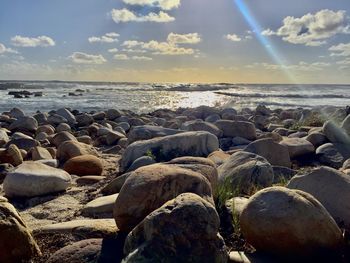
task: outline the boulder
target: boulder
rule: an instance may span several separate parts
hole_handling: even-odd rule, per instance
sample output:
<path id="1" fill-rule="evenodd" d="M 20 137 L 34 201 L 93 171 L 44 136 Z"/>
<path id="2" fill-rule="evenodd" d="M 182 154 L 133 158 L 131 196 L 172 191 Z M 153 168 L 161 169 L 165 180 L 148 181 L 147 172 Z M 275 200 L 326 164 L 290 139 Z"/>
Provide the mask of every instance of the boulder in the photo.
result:
<path id="1" fill-rule="evenodd" d="M 9 137 L 5 129 L 0 129 L 0 147 L 1 147 L 6 144 L 9 140 Z"/>
<path id="2" fill-rule="evenodd" d="M 70 132 L 71 130 L 71 128 L 69 124 L 66 123 L 62 123 L 58 125 L 56 129 L 56 130 L 58 133 L 60 132 L 67 131 L 65 132 Z"/>
<path id="3" fill-rule="evenodd" d="M 66 190 L 70 186 L 71 182 L 71 176 L 66 172 L 62 170 L 58 169 L 36 162 L 29 161 L 23 163 L 14 170 L 7 175 L 4 181 L 3 188 L 6 196 L 13 197 L 32 197 L 60 192 Z"/>
<path id="4" fill-rule="evenodd" d="M 228 187 L 230 191 L 234 191 L 240 193 L 249 194 L 257 188 L 259 188 L 271 186 L 274 179 L 274 175 L 272 166 L 266 159 L 261 156 L 255 154 L 242 151 L 240 151 L 231 155 L 222 165 L 218 167 L 219 180 L 220 184 L 224 187 Z"/>
<path id="5" fill-rule="evenodd" d="M 117 131 L 114 131 L 110 130 L 106 135 L 106 139 L 107 145 L 116 145 L 120 139 L 125 138 L 125 135 Z"/>
<path id="6" fill-rule="evenodd" d="M 114 219 L 81 219 L 79 220 L 75 220 L 71 221 L 52 224 L 41 226 L 33 232 L 34 234 L 38 233 L 39 234 L 71 234 L 78 237 L 89 238 L 99 238 L 112 237 L 116 235 L 118 231 Z"/>
<path id="7" fill-rule="evenodd" d="M 292 190 L 282 187 L 270 187 L 262 190 L 253 195 L 243 210 L 240 217 L 240 224 L 242 233 L 248 242 L 258 251 L 270 254 L 289 256 L 304 256 L 319 255 L 319 253 L 332 252 L 336 251 L 341 248 L 342 242 L 342 233 L 334 220 L 323 206 L 311 195 L 302 191 Z"/>
<path id="8" fill-rule="evenodd" d="M 33 161 L 42 160 L 48 160 L 52 159 L 52 157 L 50 153 L 46 148 L 40 147 L 39 146 L 37 147 L 32 148 L 31 152 L 32 158 Z"/>
<path id="9" fill-rule="evenodd" d="M 81 155 L 69 159 L 64 165 L 64 170 L 70 174 L 79 175 L 77 176 L 94 175 L 101 175 L 103 171 L 103 165 L 101 160 L 97 157 L 93 155 Z"/>
<path id="10" fill-rule="evenodd" d="M 80 127 L 84 126 L 88 126 L 94 122 L 94 120 L 92 116 L 88 114 L 84 113 L 76 116 L 77 125 Z"/>
<path id="11" fill-rule="evenodd" d="M 17 119 L 24 117 L 25 115 L 24 111 L 21 110 L 21 109 L 14 107 L 16 108 L 12 108 L 9 113 L 10 117 Z"/>
<path id="12" fill-rule="evenodd" d="M 225 159 L 226 161 L 230 156 L 230 155 L 221 150 L 219 150 L 212 153 L 208 156 L 208 160 L 209 159 L 214 162 L 217 167 L 224 163 Z"/>
<path id="13" fill-rule="evenodd" d="M 112 215 L 113 213 L 113 208 L 116 200 L 118 196 L 118 194 L 114 194 L 112 195 L 99 197 L 91 201 L 84 206 L 82 210 L 82 214 L 85 216 L 95 217 L 101 215 Z"/>
<path id="14" fill-rule="evenodd" d="M 41 255 L 40 249 L 33 238 L 30 231 L 14 207 L 4 199 L 0 199 L 0 262 L 5 263 L 24 262 L 22 261 L 29 260 L 35 256 Z"/>
<path id="15" fill-rule="evenodd" d="M 221 137 L 223 132 L 216 126 L 213 124 L 209 122 L 206 122 L 202 120 L 198 119 L 199 120 L 188 121 L 182 124 L 181 126 L 181 130 L 190 131 L 206 131 L 211 133 L 218 137 Z"/>
<path id="16" fill-rule="evenodd" d="M 22 117 L 11 123 L 11 124 L 9 128 L 12 131 L 16 131 L 33 133 L 37 130 L 38 126 L 38 123 L 36 119 L 32 117 Z"/>
<path id="17" fill-rule="evenodd" d="M 23 158 L 21 153 L 17 146 L 13 144 L 11 144 L 5 150 L 4 148 L 0 149 L 0 163 L 8 163 L 14 166 L 18 166 L 19 165 L 23 162 Z"/>
<path id="18" fill-rule="evenodd" d="M 210 133 L 201 131 L 199 132 L 187 132 L 144 141 L 134 142 L 126 148 L 121 160 L 121 171 L 125 171 L 134 161 L 140 157 L 151 154 L 157 162 L 162 161 L 168 161 L 177 157 L 186 156 L 207 157 L 212 152 L 218 150 L 219 146 L 217 137 Z"/>
<path id="19" fill-rule="evenodd" d="M 141 167 L 153 164 L 155 163 L 155 161 L 152 157 L 148 156 L 142 156 L 134 161 L 131 165 L 127 171 L 128 172 L 134 171 L 135 170 Z"/>
<path id="20" fill-rule="evenodd" d="M 69 124 L 74 124 L 76 123 L 76 119 L 74 115 L 67 109 L 63 108 L 56 110 L 56 114 L 57 114 L 63 117 L 67 120 Z"/>
<path id="21" fill-rule="evenodd" d="M 285 138 L 279 143 L 282 145 L 287 146 L 289 153 L 291 159 L 299 157 L 304 155 L 311 154 L 315 152 L 315 148 L 313 145 L 313 144 L 306 140 L 301 138 Z"/>
<path id="22" fill-rule="evenodd" d="M 126 173 L 117 177 L 108 183 L 101 191 L 103 194 L 110 195 L 117 193 L 119 193 L 127 178 L 130 176 L 131 172 L 130 173 Z"/>
<path id="23" fill-rule="evenodd" d="M 350 204 L 344 200 L 349 200 L 350 196 L 350 177 L 347 175 L 332 168 L 326 167 L 321 167 L 305 175 L 294 176 L 288 184 L 287 187 L 291 189 L 295 189 L 303 191 L 313 195 L 316 199 L 322 203 L 322 204 L 332 216 L 338 224 L 339 226 L 344 227 L 348 230 L 350 230 Z"/>
<path id="24" fill-rule="evenodd" d="M 59 145 L 66 141 L 77 141 L 76 137 L 67 131 L 60 131 L 62 132 L 58 132 L 52 139 L 52 143 L 57 147 L 59 147 Z"/>
<path id="25" fill-rule="evenodd" d="M 74 157 L 84 155 L 91 155 L 98 156 L 98 152 L 96 150 L 93 146 L 82 143 L 75 141 L 68 141 L 61 143 L 57 150 L 57 159 L 58 159 L 62 162 L 64 162 Z"/>
<path id="26" fill-rule="evenodd" d="M 322 145 L 316 149 L 316 155 L 318 159 L 322 164 L 333 167 L 334 168 L 340 168 L 345 160 L 345 158 L 342 153 L 338 150 L 337 144 L 327 143 Z"/>
<path id="27" fill-rule="evenodd" d="M 62 123 L 66 123 L 69 121 L 62 116 L 57 114 L 51 114 L 47 119 L 48 123 L 55 126 L 60 124 Z"/>
<path id="28" fill-rule="evenodd" d="M 115 203 L 114 210 L 114 215 L 118 228 L 122 231 L 127 232 L 131 230 L 147 216 L 151 212 L 163 205 L 165 202 L 182 193 L 191 192 L 199 195 L 208 201 L 213 203 L 211 187 L 209 182 L 202 174 L 191 171 L 187 169 L 180 168 L 173 165 L 155 164 L 139 168 L 130 174 L 124 184 Z"/>
<path id="29" fill-rule="evenodd" d="M 14 169 L 14 166 L 8 163 L 3 163 L 5 164 L 0 164 L 0 184 L 2 184 L 4 180 L 8 173 Z"/>
<path id="30" fill-rule="evenodd" d="M 158 126 L 145 125 L 141 126 L 136 126 L 132 128 L 128 134 L 128 137 L 129 143 L 142 140 L 147 140 L 158 137 L 163 137 L 176 134 L 183 133 L 184 131 L 166 128 L 160 127 Z"/>
<path id="31" fill-rule="evenodd" d="M 86 240 L 79 241 L 66 246 L 53 253 L 47 261 L 47 263 L 60 263 L 64 262 L 75 263 L 94 263 L 99 262 L 100 253 L 102 248 L 102 239 L 84 239 Z"/>
<path id="32" fill-rule="evenodd" d="M 314 147 L 317 147 L 328 142 L 327 138 L 323 133 L 319 132 L 312 132 L 314 133 L 310 133 L 305 139 L 314 145 Z"/>
<path id="33" fill-rule="evenodd" d="M 263 157 L 267 160 L 270 164 L 278 166 L 291 167 L 291 161 L 290 159 L 288 147 L 275 142 L 271 139 L 260 139 L 250 143 L 245 149 L 244 147 L 244 151 L 254 153 Z"/>
<path id="34" fill-rule="evenodd" d="M 218 174 L 215 163 L 211 161 L 211 160 L 207 158 L 197 157 L 180 157 L 172 160 L 166 163 L 167 164 L 172 164 L 177 166 L 178 167 L 191 170 L 192 171 L 197 172 L 201 174 L 207 178 L 211 185 L 213 191 L 216 188 L 218 180 Z"/>
<path id="35" fill-rule="evenodd" d="M 226 263 L 228 258 L 224 241 L 218 232 L 220 224 L 219 217 L 214 206 L 197 195 L 190 193 L 184 193 L 169 201 L 146 217 L 143 221 L 130 232 L 125 242 L 124 251 L 127 256 L 123 262 L 202 262 L 208 262 Z"/>
<path id="36" fill-rule="evenodd" d="M 112 121 L 122 116 L 122 112 L 116 109 L 109 109 L 106 113 L 106 115 L 107 119 Z"/>
<path id="37" fill-rule="evenodd" d="M 214 123 L 223 133 L 223 137 L 241 137 L 250 140 L 255 140 L 257 136 L 255 127 L 253 123 L 244 121 L 236 121 L 224 120 L 220 120 Z"/>
<path id="38" fill-rule="evenodd" d="M 327 121 L 326 123 L 325 121 L 323 128 L 323 132 L 326 136 L 330 142 L 335 143 L 339 143 L 350 144 L 350 140 L 349 136 L 343 128 L 332 121 Z M 345 123 L 344 126 L 345 128 Z"/>
<path id="39" fill-rule="evenodd" d="M 38 146 L 40 146 L 40 142 L 37 141 L 37 140 L 30 138 L 19 138 L 17 139 L 13 138 L 7 143 L 7 147 L 8 146 L 12 144 L 16 145 L 19 149 L 24 149 L 22 150 L 28 151 L 32 148 Z"/>

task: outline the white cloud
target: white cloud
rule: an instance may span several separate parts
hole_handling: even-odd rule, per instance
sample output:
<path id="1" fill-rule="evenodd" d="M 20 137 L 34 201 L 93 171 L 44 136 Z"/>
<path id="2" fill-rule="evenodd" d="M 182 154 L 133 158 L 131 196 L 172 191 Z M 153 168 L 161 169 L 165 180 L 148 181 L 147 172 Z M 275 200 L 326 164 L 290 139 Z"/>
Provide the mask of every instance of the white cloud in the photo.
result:
<path id="1" fill-rule="evenodd" d="M 117 60 L 129 60 L 130 58 L 125 54 L 115 54 L 113 58 Z"/>
<path id="2" fill-rule="evenodd" d="M 179 44 L 196 44 L 201 41 L 200 37 L 198 33 L 183 34 L 183 35 L 180 34 L 170 33 L 167 38 L 167 42 L 161 42 L 154 40 L 147 42 L 132 40 L 125 41 L 122 45 L 128 49 L 137 50 L 144 50 L 152 52 L 155 55 L 190 55 L 194 54 L 198 51 L 192 48 L 187 48 L 179 46 Z"/>
<path id="3" fill-rule="evenodd" d="M 134 60 L 145 61 L 149 61 L 154 60 L 150 57 L 142 56 L 133 56 L 132 59 Z"/>
<path id="4" fill-rule="evenodd" d="M 111 48 L 113 49 L 108 49 L 108 52 L 111 53 L 117 53 L 118 51 L 118 49 L 116 48 Z"/>
<path id="5" fill-rule="evenodd" d="M 164 10 L 170 10 L 176 8 L 178 8 L 180 5 L 180 0 L 123 0 L 124 3 L 131 5 L 151 6 L 158 7 Z"/>
<path id="6" fill-rule="evenodd" d="M 319 46 L 325 44 L 327 39 L 339 33 L 349 33 L 350 26 L 347 22 L 346 11 L 341 10 L 336 12 L 328 9 L 324 9 L 314 14 L 309 13 L 299 18 L 297 18 L 290 16 L 284 18 L 282 27 L 275 31 L 268 29 L 261 32 L 262 35 L 269 36 L 274 35 L 281 36 L 284 41 L 295 44 L 303 44 L 307 46 Z"/>
<path id="7" fill-rule="evenodd" d="M 75 52 L 69 57 L 74 63 L 79 64 L 102 64 L 106 62 L 106 59 L 101 55 L 93 55 L 80 52 Z"/>
<path id="8" fill-rule="evenodd" d="M 111 43 L 118 42 L 118 38 L 120 35 L 116 33 L 112 32 L 110 33 L 108 33 L 100 37 L 95 37 L 95 36 L 88 38 L 88 41 L 91 43 L 96 43 L 100 42 L 101 43 Z"/>
<path id="9" fill-rule="evenodd" d="M 350 56 L 350 43 L 345 44 L 343 43 L 342 43 L 338 45 L 335 45 L 329 48 L 330 51 L 332 51 L 334 52 L 330 55 L 332 56 Z"/>
<path id="10" fill-rule="evenodd" d="M 145 61 L 149 61 L 154 60 L 150 57 L 144 56 L 135 56 L 129 57 L 128 55 L 124 54 L 115 54 L 114 57 L 114 59 L 119 60 L 132 60 Z"/>
<path id="11" fill-rule="evenodd" d="M 176 44 L 196 44 L 200 42 L 201 42 L 201 38 L 199 34 L 197 33 L 182 34 L 170 33 L 167 38 L 167 42 L 169 43 Z"/>
<path id="12" fill-rule="evenodd" d="M 225 35 L 225 37 L 226 39 L 231 41 L 234 42 L 238 42 L 242 40 L 238 35 L 234 34 L 229 34 Z"/>
<path id="13" fill-rule="evenodd" d="M 17 51 L 10 48 L 8 48 L 4 45 L 1 43 L 0 44 L 0 54 L 9 53 L 18 54 L 18 53 Z"/>
<path id="14" fill-rule="evenodd" d="M 14 46 L 23 47 L 46 47 L 55 46 L 55 41 L 51 38 L 47 36 L 41 36 L 30 38 L 32 37 L 25 37 L 17 35 L 15 37 L 11 38 L 12 43 Z"/>
<path id="15" fill-rule="evenodd" d="M 162 23 L 171 22 L 175 20 L 175 18 L 170 16 L 170 15 L 162 11 L 158 13 L 151 12 L 146 15 L 135 14 L 135 13 L 129 10 L 124 8 L 125 9 L 113 9 L 111 12 L 112 19 L 117 23 L 128 22 L 153 22 Z"/>

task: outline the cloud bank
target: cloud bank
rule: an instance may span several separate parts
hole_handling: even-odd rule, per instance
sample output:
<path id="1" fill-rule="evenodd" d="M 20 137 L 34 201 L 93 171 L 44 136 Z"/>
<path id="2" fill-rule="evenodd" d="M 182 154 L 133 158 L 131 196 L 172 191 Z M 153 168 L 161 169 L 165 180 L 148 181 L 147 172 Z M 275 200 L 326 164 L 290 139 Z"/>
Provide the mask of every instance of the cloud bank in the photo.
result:
<path id="1" fill-rule="evenodd" d="M 341 10 L 336 12 L 328 9 L 324 9 L 314 14 L 309 13 L 299 18 L 291 16 L 284 18 L 282 26 L 276 31 L 269 29 L 263 31 L 261 35 L 269 36 L 274 35 L 281 36 L 284 41 L 295 44 L 303 44 L 307 46 L 319 46 L 325 44 L 327 39 L 339 33 L 350 33 L 350 26 L 348 23 L 346 15 L 346 11 Z"/>
<path id="2" fill-rule="evenodd" d="M 106 59 L 101 55 L 94 55 L 88 54 L 81 52 L 75 52 L 69 57 L 74 63 L 79 64 L 102 64 L 106 62 Z"/>
<path id="3" fill-rule="evenodd" d="M 15 37 L 11 38 L 12 43 L 14 46 L 21 47 L 48 47 L 55 46 L 55 41 L 51 38 L 47 36 L 29 37 L 25 37 L 17 35 Z"/>
<path id="4" fill-rule="evenodd" d="M 166 23 L 171 22 L 175 20 L 175 18 L 171 16 L 167 13 L 161 11 L 157 13 L 152 12 L 145 15 L 137 14 L 125 8 L 121 9 L 112 9 L 111 14 L 112 18 L 115 23 L 137 22 L 147 22 Z"/>

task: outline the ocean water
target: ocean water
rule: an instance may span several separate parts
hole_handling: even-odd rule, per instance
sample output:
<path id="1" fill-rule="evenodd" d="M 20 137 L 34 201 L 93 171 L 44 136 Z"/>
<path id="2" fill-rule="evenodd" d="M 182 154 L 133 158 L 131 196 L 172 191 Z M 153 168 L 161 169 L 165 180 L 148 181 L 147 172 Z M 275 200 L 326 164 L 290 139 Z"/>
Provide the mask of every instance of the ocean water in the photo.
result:
<path id="1" fill-rule="evenodd" d="M 271 108 L 293 108 L 300 107 L 307 108 L 323 106 L 333 106 L 342 107 L 350 105 L 350 85 L 283 85 L 267 84 L 261 85 L 239 84 L 158 84 L 136 83 L 97 83 L 75 82 L 21 82 L 21 87 L 12 87 L 4 89 L 4 82 L 0 82 L 0 112 L 7 111 L 14 107 L 18 107 L 30 114 L 39 110 L 43 112 L 65 107 L 86 111 L 104 110 L 110 108 L 129 110 L 139 113 L 147 113 L 161 108 L 174 109 L 181 107 L 197 107 L 203 105 L 220 107 L 249 108 L 254 108 L 259 104 L 263 104 Z M 31 92 L 43 92 L 43 96 L 17 99 L 7 93 L 19 90 L 27 90 Z M 82 96 L 68 96 L 71 92 Z"/>

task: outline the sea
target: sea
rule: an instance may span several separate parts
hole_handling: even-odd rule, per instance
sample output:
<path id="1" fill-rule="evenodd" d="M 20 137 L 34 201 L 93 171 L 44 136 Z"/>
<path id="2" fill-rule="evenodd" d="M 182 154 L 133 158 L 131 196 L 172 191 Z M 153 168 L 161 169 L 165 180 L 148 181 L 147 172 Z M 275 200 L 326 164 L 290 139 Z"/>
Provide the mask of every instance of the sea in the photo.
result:
<path id="1" fill-rule="evenodd" d="M 45 112 L 58 109 L 63 107 L 88 112 L 104 110 L 111 108 L 132 111 L 138 113 L 147 113 L 159 109 L 193 108 L 203 105 L 222 108 L 231 107 L 238 109 L 245 108 L 255 108 L 259 103 L 273 109 L 278 108 L 309 108 L 330 106 L 343 107 L 350 105 L 350 85 L 306 85 L 284 84 L 231 84 L 227 83 L 205 84 L 185 84 L 124 83 L 98 82 L 26 81 L 16 82 L 0 81 L 0 112 L 7 111 L 14 107 L 20 108 L 27 113 L 33 113 L 38 111 Z M 42 96 L 29 95 L 23 98 L 15 98 L 10 93 L 14 91 L 27 91 L 33 94 L 39 92 Z"/>

